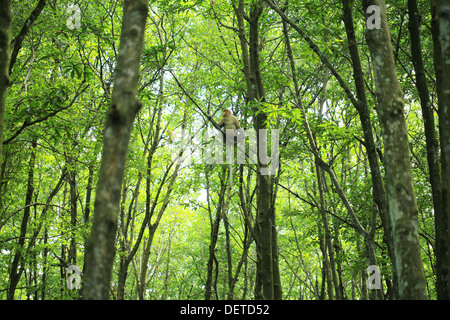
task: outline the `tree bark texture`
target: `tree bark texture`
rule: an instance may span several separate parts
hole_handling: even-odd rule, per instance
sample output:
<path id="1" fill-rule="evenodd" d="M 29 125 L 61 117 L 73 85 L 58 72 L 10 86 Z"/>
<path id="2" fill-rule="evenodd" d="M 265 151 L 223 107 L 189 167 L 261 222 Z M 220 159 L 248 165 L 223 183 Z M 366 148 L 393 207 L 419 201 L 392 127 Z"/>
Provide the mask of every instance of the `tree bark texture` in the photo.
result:
<path id="1" fill-rule="evenodd" d="M 373 198 L 379 212 L 385 234 L 385 240 L 390 258 L 392 263 L 394 290 L 394 297 L 398 297 L 398 292 L 395 268 L 391 221 L 388 210 L 388 206 L 376 149 L 368 105 L 365 90 L 364 77 L 358 48 L 356 38 L 353 20 L 352 3 L 348 0 L 343 0 L 343 19 L 347 35 L 349 50 L 352 62 L 353 76 L 355 83 L 357 103 L 356 108 L 359 115 L 364 137 L 364 144 L 367 154 L 369 164 L 373 190 Z"/>
<path id="2" fill-rule="evenodd" d="M 10 281 L 8 291 L 7 300 L 14 300 L 15 292 L 18 283 L 25 267 L 24 265 L 20 266 L 22 259 L 23 250 L 25 249 L 25 242 L 30 214 L 31 207 L 30 206 L 32 199 L 34 191 L 34 174 L 36 155 L 37 138 L 34 138 L 32 145 L 32 149 L 29 161 L 28 169 L 27 192 L 26 191 L 25 207 L 22 219 L 19 238 L 17 251 L 15 252 L 10 271 Z"/>
<path id="3" fill-rule="evenodd" d="M 450 71 L 450 0 L 432 0 L 433 20 L 432 24 L 436 77 L 436 84 L 438 91 L 438 97 L 439 105 L 438 109 L 440 133 L 441 157 L 441 169 L 442 191 L 443 206 L 442 225 L 442 239 L 436 239 L 442 241 L 448 246 L 450 238 L 450 209 L 449 205 L 450 197 L 450 134 L 449 130 L 450 126 L 450 78 L 448 74 Z M 441 273 L 437 275 L 442 282 L 442 299 L 450 299 L 449 267 L 450 263 L 450 251 L 447 246 L 447 252 L 442 251 L 441 254 L 446 254 L 442 261 L 447 265 L 447 270 L 441 268 Z"/>
<path id="4" fill-rule="evenodd" d="M 0 0 L 0 177 L 2 177 L 1 169 L 2 167 L 3 141 L 4 119 L 6 104 L 6 94 L 9 83 L 10 48 L 11 27 L 12 19 L 10 5 L 10 0 Z"/>
<path id="5" fill-rule="evenodd" d="M 219 199 L 214 220 L 215 221 L 210 221 L 211 225 L 210 238 L 209 253 L 209 257 L 207 265 L 207 271 L 205 289 L 205 300 L 211 300 L 212 290 L 213 277 L 213 273 L 215 257 L 216 245 L 217 243 L 220 224 L 223 214 L 225 204 L 225 200 L 227 187 L 226 174 L 227 170 L 224 165 L 222 169 L 221 178 L 220 176 L 221 183 L 221 187 L 218 195 Z M 218 268 L 218 265 L 215 266 Z"/>
<path id="6" fill-rule="evenodd" d="M 438 299 L 450 299 L 449 290 L 448 267 L 447 255 L 449 243 L 446 228 L 446 219 L 442 199 L 442 191 L 440 170 L 439 163 L 439 146 L 435 131 L 434 114 L 430 99 L 425 70 L 423 63 L 422 53 L 422 48 L 420 36 L 418 12 L 416 0 L 408 0 L 409 22 L 409 27 L 411 42 L 411 53 L 413 65 L 415 70 L 416 86 L 421 103 L 422 115 L 424 121 L 425 137 L 426 141 L 427 157 L 434 210 L 435 224 L 435 235 L 436 239 L 435 243 L 436 269 L 436 289 Z"/>
<path id="7" fill-rule="evenodd" d="M 399 299 L 426 299 L 426 285 L 420 251 L 418 228 L 418 210 L 414 193 L 409 148 L 408 135 L 404 113 L 404 103 L 403 94 L 397 76 L 392 48 L 390 31 L 386 14 L 385 0 L 363 0 L 363 6 L 365 13 L 370 5 L 377 5 L 380 9 L 381 29 L 368 29 L 366 33 L 367 42 L 371 54 L 376 90 L 375 94 L 378 106 L 378 113 L 384 142 L 387 192 L 394 244 L 395 263 L 398 279 Z"/>
<path id="8" fill-rule="evenodd" d="M 83 290 L 83 299 L 109 299 L 109 291 L 112 268 L 116 249 L 115 242 L 118 221 L 120 198 L 130 136 L 135 117 L 140 107 L 140 103 L 137 98 L 137 90 L 139 78 L 140 64 L 147 16 L 148 12 L 147 1 L 143 0 L 128 0 L 124 3 L 122 27 L 119 52 L 110 111 L 104 132 L 102 157 L 94 207 L 93 225 L 86 252 L 85 264 L 85 276 Z"/>
<path id="9" fill-rule="evenodd" d="M 278 252 L 274 224 L 275 226 L 275 211 L 273 199 L 274 187 L 273 178 L 269 175 L 265 175 L 261 174 L 263 165 L 258 161 L 257 190 L 257 209 L 255 225 L 255 238 L 257 257 L 257 265 L 255 289 L 255 299 L 281 299 L 282 294 L 279 274 L 278 269 Z M 263 6 L 261 1 L 253 1 L 249 6 L 249 16 L 244 13 L 244 1 L 240 0 L 237 6 L 233 4 L 237 19 L 243 64 L 243 71 L 247 85 L 247 100 L 253 111 L 256 115 L 254 125 L 255 131 L 258 133 L 262 129 L 267 129 L 267 116 L 260 108 L 260 102 L 265 102 L 265 93 L 261 75 L 259 56 L 259 20 L 263 12 Z M 260 154 L 259 149 L 266 150 L 267 142 L 259 139 L 259 134 L 257 134 L 258 144 L 258 155 Z M 244 19 L 244 15 L 248 21 L 249 28 L 248 32 L 249 36 L 247 41 Z"/>

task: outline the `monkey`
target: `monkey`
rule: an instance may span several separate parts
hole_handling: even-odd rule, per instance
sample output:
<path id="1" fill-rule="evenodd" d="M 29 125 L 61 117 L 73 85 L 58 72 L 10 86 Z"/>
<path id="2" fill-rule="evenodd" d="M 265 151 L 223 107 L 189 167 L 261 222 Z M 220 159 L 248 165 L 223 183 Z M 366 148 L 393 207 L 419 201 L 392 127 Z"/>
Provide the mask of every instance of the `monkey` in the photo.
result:
<path id="1" fill-rule="evenodd" d="M 259 42 L 258 50 L 259 52 L 263 51 L 265 44 L 265 43 L 262 39 L 260 43 Z"/>
<path id="2" fill-rule="evenodd" d="M 263 51 L 264 47 L 265 47 L 266 41 L 265 37 L 264 36 L 260 38 L 260 41 L 258 46 L 258 50 L 259 52 Z"/>
<path id="3" fill-rule="evenodd" d="M 172 130 L 167 130 L 166 132 L 167 136 L 167 140 L 169 143 L 173 143 L 174 141 L 174 134 Z"/>
<path id="4" fill-rule="evenodd" d="M 238 120 L 235 116 L 234 117 L 229 109 L 225 109 L 223 112 L 222 117 L 219 122 L 218 124 L 219 128 L 223 128 L 225 129 L 225 133 L 227 133 L 227 130 L 233 130 L 231 136 L 229 131 L 226 141 L 227 144 L 234 144 L 234 142 L 235 130 L 241 128 L 240 124 Z"/>
<path id="5" fill-rule="evenodd" d="M 220 120 L 218 124 L 219 128 L 225 128 L 225 136 L 222 142 L 227 145 L 227 148 L 231 148 L 234 144 L 234 138 L 238 135 L 241 128 L 239 121 L 236 117 L 232 115 L 231 111 L 229 109 L 225 109 Z M 229 174 L 230 187 L 232 187 L 233 183 L 232 168 L 232 164 L 230 161 Z M 227 152 L 227 158 L 228 156 L 228 150 Z"/>
<path id="6" fill-rule="evenodd" d="M 226 129 L 241 129 L 240 124 L 238 120 L 235 116 L 234 117 L 229 109 L 225 109 L 223 112 L 222 117 L 219 122 L 218 125 L 221 129 L 223 127 Z"/>

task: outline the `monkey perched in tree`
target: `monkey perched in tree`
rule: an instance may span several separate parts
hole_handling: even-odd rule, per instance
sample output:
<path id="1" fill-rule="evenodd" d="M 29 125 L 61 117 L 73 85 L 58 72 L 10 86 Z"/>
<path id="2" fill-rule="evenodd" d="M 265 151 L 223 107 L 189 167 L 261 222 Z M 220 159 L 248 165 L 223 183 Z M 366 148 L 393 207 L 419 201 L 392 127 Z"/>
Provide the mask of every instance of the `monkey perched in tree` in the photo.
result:
<path id="1" fill-rule="evenodd" d="M 222 117 L 219 122 L 218 125 L 220 128 L 224 128 L 227 135 L 227 141 L 226 139 L 227 144 L 233 144 L 234 142 L 234 138 L 236 134 L 235 130 L 241 128 L 238 119 L 234 116 L 232 114 L 230 110 L 226 109 L 223 112 Z M 234 130 L 232 131 L 226 131 L 228 130 Z"/>
<path id="2" fill-rule="evenodd" d="M 234 138 L 238 135 L 241 128 L 240 124 L 237 118 L 233 115 L 229 109 L 225 109 L 220 120 L 218 124 L 219 128 L 224 128 L 225 136 L 222 141 L 227 144 L 227 149 L 232 147 L 234 144 Z M 232 169 L 232 162 L 230 161 L 229 175 L 230 175 L 229 182 L 230 180 L 230 186 L 234 185 L 233 184 Z M 228 157 L 228 150 L 227 152 L 227 159 Z"/>
<path id="3" fill-rule="evenodd" d="M 174 134 L 172 130 L 167 130 L 166 132 L 167 136 L 167 140 L 169 143 L 173 143 L 175 139 L 174 138 Z"/>
<path id="4" fill-rule="evenodd" d="M 222 118 L 220 120 L 218 124 L 220 128 L 224 127 L 226 129 L 238 129 L 240 128 L 240 124 L 238 120 L 235 116 L 234 117 L 229 109 L 225 109 L 223 112 Z"/>

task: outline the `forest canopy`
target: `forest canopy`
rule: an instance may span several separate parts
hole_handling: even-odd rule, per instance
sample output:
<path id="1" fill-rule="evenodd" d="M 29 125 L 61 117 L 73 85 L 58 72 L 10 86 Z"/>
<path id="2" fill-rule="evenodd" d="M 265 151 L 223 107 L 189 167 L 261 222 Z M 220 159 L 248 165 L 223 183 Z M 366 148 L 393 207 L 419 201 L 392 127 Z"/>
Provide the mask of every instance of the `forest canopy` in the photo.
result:
<path id="1" fill-rule="evenodd" d="M 450 38 L 450 0 L 379 0 L 210 0 L 106 0 L 0 0 L 0 243 L 0 300 L 62 300 L 85 299 L 141 300 L 346 300 L 449 299 L 450 147 Z M 226 115 L 237 119 L 221 121 Z"/>

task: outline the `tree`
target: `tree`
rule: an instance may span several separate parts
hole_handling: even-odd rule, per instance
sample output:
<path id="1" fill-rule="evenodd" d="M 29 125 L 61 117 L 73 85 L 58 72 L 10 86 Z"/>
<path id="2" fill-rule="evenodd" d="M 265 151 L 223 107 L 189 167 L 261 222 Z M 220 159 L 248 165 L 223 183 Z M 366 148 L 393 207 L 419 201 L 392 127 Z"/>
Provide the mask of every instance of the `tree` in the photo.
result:
<path id="1" fill-rule="evenodd" d="M 371 13 L 369 6 L 377 6 L 380 11 L 380 29 L 375 28 L 367 30 L 367 41 L 371 55 L 376 88 L 377 108 L 384 141 L 387 192 L 394 244 L 395 263 L 398 281 L 400 299 L 426 299 L 425 281 L 420 250 L 418 227 L 418 210 L 413 185 L 409 152 L 408 134 L 404 114 L 404 97 L 398 79 L 394 61 L 390 31 L 386 14 L 386 8 L 383 0 L 364 0 L 363 5 L 364 11 Z"/>
<path id="2" fill-rule="evenodd" d="M 124 14 L 118 60 L 116 70 L 115 86 L 113 87 L 111 106 L 107 122 L 105 127 L 102 157 L 96 193 L 92 231 L 87 248 L 85 260 L 85 276 L 83 288 L 83 299 L 109 299 L 109 292 L 111 275 L 115 250 L 116 233 L 118 220 L 120 195 L 132 126 L 136 115 L 141 106 L 137 99 L 137 91 L 141 56 L 147 16 L 147 2 L 143 0 L 127 0 L 124 4 Z"/>
<path id="3" fill-rule="evenodd" d="M 440 284 L 439 288 L 440 296 L 444 299 L 449 299 L 450 285 L 449 274 L 450 256 L 450 252 L 448 248 L 448 241 L 450 237 L 450 209 L 449 205 L 450 193 L 450 135 L 446 129 L 450 127 L 450 91 L 449 93 L 450 83 L 448 77 L 444 76 L 449 70 L 448 61 L 450 55 L 450 51 L 448 46 L 450 42 L 449 24 L 450 2 L 446 0 L 432 1 L 433 27 L 433 35 L 436 81 L 436 85 L 438 94 L 440 139 L 441 155 L 441 163 L 443 211 L 441 216 L 437 216 L 437 223 L 439 223 L 440 232 L 437 232 L 438 249 L 438 253 L 441 257 L 440 272 L 437 276 Z"/>
<path id="4" fill-rule="evenodd" d="M 31 207 L 31 203 L 34 191 L 34 175 L 36 155 L 35 151 L 37 146 L 37 140 L 36 137 L 32 144 L 32 152 L 29 159 L 28 178 L 25 205 L 23 216 L 21 224 L 19 241 L 17 250 L 14 256 L 13 261 L 11 266 L 9 287 L 7 299 L 10 300 L 14 300 L 15 293 L 16 287 L 25 267 L 22 262 L 22 265 L 20 265 L 20 261 L 22 260 L 22 253 L 25 247 L 25 239 L 28 225 L 30 217 Z"/>
<path id="5" fill-rule="evenodd" d="M 439 165 L 439 144 L 436 136 L 435 129 L 434 112 L 432 107 L 422 55 L 422 47 L 419 28 L 419 14 L 416 0 L 408 0 L 409 24 L 408 24 L 411 40 L 411 54 L 416 76 L 416 86 L 420 97 L 427 149 L 427 160 L 429 169 L 430 181 L 431 186 L 435 219 L 436 251 L 436 286 L 438 299 L 450 299 L 448 272 L 449 265 L 447 259 L 448 246 L 446 220 L 444 213 L 442 198 L 442 194 L 441 177 Z"/>
<path id="6" fill-rule="evenodd" d="M 274 180 L 272 176 L 264 173 L 268 168 L 268 164 L 263 164 L 259 156 L 258 156 L 257 195 L 257 210 L 255 232 L 256 230 L 257 263 L 255 295 L 257 299 L 281 299 L 281 287 L 278 263 L 278 251 L 274 201 L 275 195 Z M 244 2 L 240 0 L 237 5 L 233 4 L 238 23 L 238 28 L 243 64 L 243 72 L 246 80 L 248 105 L 252 108 L 255 118 L 254 127 L 257 134 L 258 155 L 262 154 L 260 150 L 266 150 L 268 143 L 261 138 L 260 133 L 268 127 L 267 121 L 268 117 L 260 107 L 265 101 L 265 93 L 260 66 L 259 55 L 260 38 L 259 33 L 259 20 L 263 12 L 263 1 L 253 1 L 250 5 L 250 12 L 248 16 L 244 11 Z M 244 15 L 249 19 L 249 38 L 247 44 L 244 20 Z"/>
<path id="7" fill-rule="evenodd" d="M 12 48 L 0 64 L 8 80 L 5 86 L 2 155 L 0 182 L 0 298 L 40 300 L 71 299 L 282 299 L 295 300 L 352 299 L 446 299 L 448 278 L 448 160 L 447 67 L 448 1 L 390 1 L 385 11 L 383 1 L 367 1 L 364 8 L 359 1 L 281 1 L 271 0 L 193 1 L 124 1 L 77 2 L 70 13 L 64 1 L 10 1 L 10 39 L 1 46 Z M 267 141 L 261 136 L 257 161 L 247 154 L 244 163 L 211 163 L 207 160 L 221 153 L 211 149 L 210 128 L 216 128 L 222 109 L 232 110 L 247 133 L 276 127 L 280 159 L 274 175 L 265 176 L 264 152 L 270 153 L 273 129 Z M 258 151 L 253 139 L 244 140 L 246 154 Z M 373 264 L 380 273 L 379 289 L 373 291 Z M 0 19 L 0 35 L 9 20 Z M 416 292 L 404 282 L 419 284 Z M 73 26 L 69 21 L 75 17 L 80 20 Z M 82 290 L 76 285 L 81 278 Z"/>
<path id="8" fill-rule="evenodd" d="M 0 27 L 0 92 L 0 142 L 3 142 L 4 121 L 6 98 L 6 94 L 9 83 L 9 81 L 10 49 L 9 51 L 10 43 L 10 37 L 12 17 L 11 18 L 10 1 L 8 0 L 3 0 L 0 4 L 0 18 L 1 22 Z M 0 143 L 0 167 L 2 163 L 2 157 L 3 143 Z M 0 171 L 0 177 L 1 175 L 1 169 Z"/>

